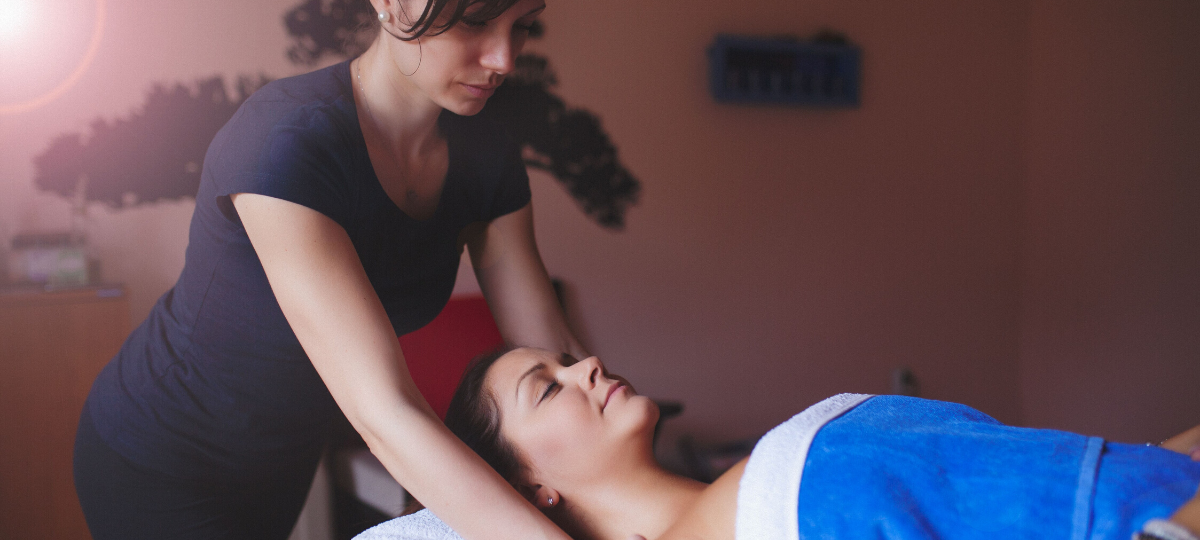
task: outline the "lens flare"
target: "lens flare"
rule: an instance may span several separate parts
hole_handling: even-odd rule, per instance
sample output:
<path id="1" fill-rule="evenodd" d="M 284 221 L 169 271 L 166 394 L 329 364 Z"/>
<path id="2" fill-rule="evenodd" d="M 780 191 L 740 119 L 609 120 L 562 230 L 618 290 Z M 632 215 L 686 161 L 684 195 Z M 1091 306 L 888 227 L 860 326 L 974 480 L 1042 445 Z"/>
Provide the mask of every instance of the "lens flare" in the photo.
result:
<path id="1" fill-rule="evenodd" d="M 95 9 L 91 35 L 86 50 L 72 71 L 53 88 L 37 97 L 14 103 L 0 103 L 0 115 L 21 113 L 37 108 L 61 96 L 75 84 L 87 70 L 96 54 L 104 32 L 106 11 L 105 0 L 95 0 Z M 31 0 L 0 0 L 0 47 L 11 50 L 21 49 L 13 45 L 20 39 L 24 39 L 34 32 L 31 22 L 36 18 L 31 7 Z"/>
<path id="2" fill-rule="evenodd" d="M 29 0 L 0 0 L 0 42 L 14 41 L 22 36 L 26 31 L 30 15 Z"/>

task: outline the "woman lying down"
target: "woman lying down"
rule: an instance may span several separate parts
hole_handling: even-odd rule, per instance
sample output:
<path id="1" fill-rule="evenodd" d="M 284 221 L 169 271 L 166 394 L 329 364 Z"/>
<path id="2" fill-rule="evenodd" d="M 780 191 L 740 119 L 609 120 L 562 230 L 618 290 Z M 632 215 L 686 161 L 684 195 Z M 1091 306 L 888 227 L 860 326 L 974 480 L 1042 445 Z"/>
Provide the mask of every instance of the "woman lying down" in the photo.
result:
<path id="1" fill-rule="evenodd" d="M 594 358 L 578 361 L 566 355 L 525 348 L 480 358 L 465 374 L 446 418 L 451 430 L 576 539 L 626 540 L 636 533 L 651 539 L 999 539 L 1127 540 L 1140 531 L 1144 538 L 1193 538 L 1200 529 L 1200 426 L 1157 447 L 1120 444 L 1066 432 L 1010 427 L 963 405 L 895 396 L 839 395 L 821 402 L 774 429 L 759 441 L 752 454 L 709 486 L 673 474 L 659 467 L 650 449 L 658 408 Z M 359 536 L 359 540 L 415 540 L 459 538 L 426 510 L 376 526 Z"/>

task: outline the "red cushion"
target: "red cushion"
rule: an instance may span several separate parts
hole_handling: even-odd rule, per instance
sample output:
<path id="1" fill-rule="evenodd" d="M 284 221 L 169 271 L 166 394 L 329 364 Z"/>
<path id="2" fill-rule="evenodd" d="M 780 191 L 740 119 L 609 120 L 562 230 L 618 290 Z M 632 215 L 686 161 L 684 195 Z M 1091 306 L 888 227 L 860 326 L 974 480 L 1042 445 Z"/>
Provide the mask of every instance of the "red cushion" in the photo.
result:
<path id="1" fill-rule="evenodd" d="M 417 387 L 438 415 L 444 418 L 454 391 L 468 363 L 477 356 L 503 345 L 503 339 L 496 325 L 485 300 L 481 295 L 453 296 L 440 314 L 428 325 L 416 331 L 400 337 L 399 341 L 411 375 Z"/>

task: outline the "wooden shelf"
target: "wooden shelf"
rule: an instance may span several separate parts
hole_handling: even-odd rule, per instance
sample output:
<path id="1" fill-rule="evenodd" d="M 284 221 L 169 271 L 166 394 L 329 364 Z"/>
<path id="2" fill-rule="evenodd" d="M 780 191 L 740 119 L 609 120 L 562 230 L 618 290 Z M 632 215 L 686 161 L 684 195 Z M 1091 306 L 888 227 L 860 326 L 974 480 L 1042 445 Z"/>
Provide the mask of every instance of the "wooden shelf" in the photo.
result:
<path id="1" fill-rule="evenodd" d="M 7 288 L 0 290 L 0 468 L 0 530 L 6 538 L 90 539 L 75 492 L 72 475 L 72 455 L 75 431 L 86 394 L 99 371 L 119 349 L 130 330 L 128 301 L 122 286 L 104 286 L 51 291 Z"/>

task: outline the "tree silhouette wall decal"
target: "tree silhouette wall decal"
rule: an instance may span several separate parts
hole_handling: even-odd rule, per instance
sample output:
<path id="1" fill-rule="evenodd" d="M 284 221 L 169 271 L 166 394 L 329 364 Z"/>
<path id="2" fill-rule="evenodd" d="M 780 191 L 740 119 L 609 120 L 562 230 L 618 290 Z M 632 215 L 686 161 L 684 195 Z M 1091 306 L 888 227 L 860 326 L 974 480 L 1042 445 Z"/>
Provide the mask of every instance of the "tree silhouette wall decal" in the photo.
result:
<path id="1" fill-rule="evenodd" d="M 270 81 L 265 75 L 237 77 L 232 95 L 221 75 L 192 83 L 156 84 L 150 89 L 142 106 L 125 118 L 93 120 L 88 135 L 76 132 L 59 135 L 34 159 L 36 187 L 70 199 L 104 203 L 114 209 L 196 196 L 204 155 L 213 137 L 252 92 Z M 524 54 L 517 59 L 517 70 L 509 75 L 480 114 L 497 119 L 523 147 L 528 166 L 549 172 L 565 187 L 587 215 L 604 227 L 615 230 L 623 229 L 626 210 L 637 202 L 641 183 L 620 163 L 615 145 L 601 127 L 600 117 L 582 108 L 571 108 L 551 90 L 558 83 L 545 57 Z M 305 0 L 284 14 L 284 23 L 293 42 L 285 54 L 297 65 L 312 65 L 329 56 L 348 58 L 361 53 L 368 43 L 373 15 L 366 0 Z M 530 36 L 539 37 L 544 29 L 538 23 Z"/>
<path id="2" fill-rule="evenodd" d="M 239 76 L 232 95 L 227 91 L 225 79 L 218 75 L 192 84 L 153 85 L 142 106 L 126 117 L 110 121 L 98 118 L 90 124 L 90 134 L 68 133 L 54 138 L 43 152 L 34 158 L 35 172 L 34 184 L 39 188 L 72 199 L 76 199 L 78 186 L 86 186 L 85 200 L 89 202 L 100 202 L 114 208 L 123 208 L 160 201 L 194 197 L 199 184 L 201 165 L 209 144 L 217 132 L 252 92 L 270 80 L 262 75 L 257 77 Z"/>

